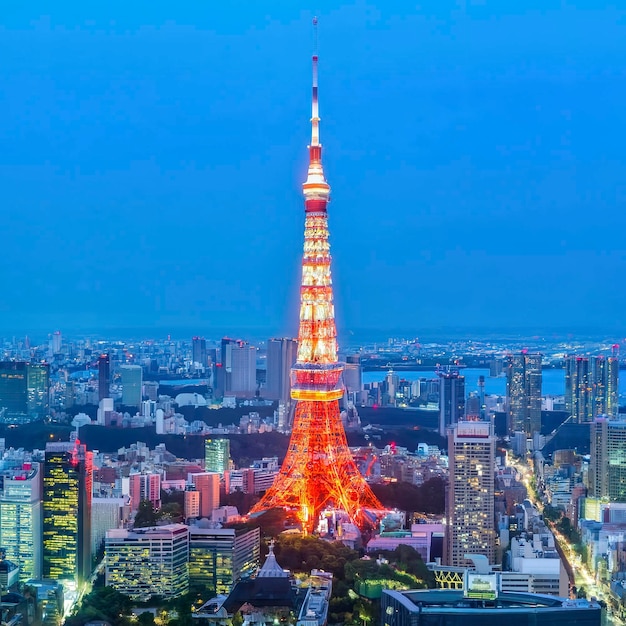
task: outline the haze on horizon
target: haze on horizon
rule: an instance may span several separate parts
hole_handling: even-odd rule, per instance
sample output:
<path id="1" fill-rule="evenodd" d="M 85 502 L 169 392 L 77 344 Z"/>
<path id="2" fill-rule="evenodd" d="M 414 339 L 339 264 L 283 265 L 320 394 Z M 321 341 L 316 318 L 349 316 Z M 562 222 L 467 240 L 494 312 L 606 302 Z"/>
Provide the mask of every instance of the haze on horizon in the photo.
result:
<path id="1" fill-rule="evenodd" d="M 141 328 L 266 329 L 268 333 L 295 333 L 303 226 L 302 183 L 309 129 L 311 11 L 298 3 L 276 0 L 267 8 L 242 0 L 221 5 L 157 1 L 146 7 L 115 1 L 99 7 L 12 2 L 5 10 L 1 32 L 0 188 L 4 229 L 0 330 L 23 333 L 56 329 Z M 625 127 L 626 12 L 591 1 L 530 0 L 522 10 L 516 2 L 427 0 L 418 6 L 408 2 L 319 2 L 321 131 L 325 169 L 334 196 L 329 210 L 338 324 L 343 329 L 509 328 L 614 330 L 626 305 L 620 279 L 626 272 L 621 235 L 625 228 L 626 170 L 620 129 Z"/>

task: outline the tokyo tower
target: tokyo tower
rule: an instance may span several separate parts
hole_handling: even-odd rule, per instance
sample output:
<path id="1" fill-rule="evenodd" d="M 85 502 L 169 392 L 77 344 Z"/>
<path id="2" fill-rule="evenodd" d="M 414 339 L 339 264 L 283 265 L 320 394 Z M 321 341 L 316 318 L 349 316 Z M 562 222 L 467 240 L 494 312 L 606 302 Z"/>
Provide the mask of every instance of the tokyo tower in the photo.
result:
<path id="1" fill-rule="evenodd" d="M 379 510 L 383 508 L 360 473 L 350 452 L 340 416 L 339 401 L 344 392 L 342 378 L 343 364 L 338 362 L 327 213 L 330 189 L 323 172 L 319 136 L 317 68 L 318 58 L 316 51 L 313 56 L 312 129 L 309 157 L 308 175 L 303 187 L 305 202 L 305 224 L 297 360 L 291 371 L 291 396 L 296 402 L 292 433 L 286 457 L 272 486 L 251 512 L 255 513 L 278 507 L 295 511 L 304 531 L 311 531 L 319 514 L 326 506 L 345 511 L 354 522 L 363 527 L 367 521 L 363 516 L 363 509 Z"/>

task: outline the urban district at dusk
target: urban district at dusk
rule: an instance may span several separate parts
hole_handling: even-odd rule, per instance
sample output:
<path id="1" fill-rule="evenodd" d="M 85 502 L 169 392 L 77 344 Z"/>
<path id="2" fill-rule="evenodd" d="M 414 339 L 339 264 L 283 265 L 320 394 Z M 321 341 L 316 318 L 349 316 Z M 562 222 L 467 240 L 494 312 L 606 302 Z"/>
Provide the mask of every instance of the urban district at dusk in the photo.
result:
<path id="1" fill-rule="evenodd" d="M 21 256 L 37 255 L 42 274 L 26 284 L 7 274 L 7 294 L 41 290 L 41 311 L 30 305 L 18 329 L 23 301 L 9 297 L 0 315 L 0 475 L 0 601 L 2 625 L 19 626 L 359 626 L 620 625 L 626 622 L 626 414 L 626 339 L 620 333 L 620 298 L 600 296 L 610 255 L 594 248 L 598 285 L 588 284 L 582 271 L 577 296 L 538 271 L 538 254 L 510 257 L 510 279 L 500 283 L 477 272 L 471 302 L 480 302 L 485 317 L 461 314 L 467 266 L 455 276 L 427 256 L 429 241 L 398 223 L 393 273 L 407 269 L 394 318 L 393 278 L 368 281 L 366 265 L 376 263 L 377 231 L 397 214 L 392 204 L 362 213 L 370 221 L 368 241 L 340 241 L 336 254 L 347 277 L 360 272 L 362 289 L 350 292 L 334 274 L 335 227 L 348 238 L 342 205 L 351 150 L 336 143 L 343 126 L 328 120 L 333 138 L 322 152 L 325 86 L 337 83 L 332 56 L 326 61 L 326 41 L 340 35 L 346 48 L 330 44 L 333 54 L 346 53 L 359 29 L 339 33 L 336 25 L 364 19 L 372 39 L 402 32 L 420 15 L 433 17 L 433 42 L 450 31 L 486 20 L 528 28 L 536 19 L 538 51 L 546 52 L 542 29 L 561 16 L 566 33 L 575 33 L 583 11 L 567 3 L 510 13 L 486 3 L 458 3 L 448 9 L 412 7 L 397 14 L 368 3 L 326 9 L 320 17 L 285 6 L 261 17 L 263 37 L 288 25 L 312 51 L 307 106 L 301 108 L 289 159 L 296 162 L 307 144 L 298 231 L 279 227 L 268 211 L 262 236 L 248 240 L 250 270 L 243 281 L 225 265 L 210 297 L 185 297 L 177 318 L 170 303 L 154 304 L 146 282 L 145 317 L 123 300 L 128 278 L 152 270 L 169 292 L 215 273 L 218 266 L 200 262 L 189 275 L 177 263 L 179 242 L 159 233 L 166 265 L 120 266 L 123 251 L 103 253 L 125 228 L 123 216 L 100 224 L 90 255 L 74 257 L 71 221 L 55 255 L 67 244 L 68 266 L 97 261 L 104 271 L 69 290 L 67 303 L 82 292 L 89 321 L 73 305 L 52 315 L 53 292 L 70 283 L 45 265 L 46 251 L 33 222 L 31 245 Z M 13 48 L 15 32 L 49 36 L 51 80 L 62 81 L 56 55 L 74 36 L 115 37 L 121 54 L 137 60 L 123 23 L 137 9 L 119 5 L 120 21 L 66 15 L 71 3 L 62 3 L 58 15 L 29 15 L 17 6 L 6 22 L 12 82 L 22 70 Z M 160 42 L 163 65 L 182 59 L 167 37 L 195 23 L 191 3 L 184 3 L 155 28 L 140 22 L 136 32 Z M 217 8 L 213 31 L 205 8 L 191 38 L 209 29 L 212 37 L 237 42 L 235 23 L 260 19 L 254 6 Z M 342 99 L 329 93 L 332 109 L 365 107 L 356 115 L 374 129 L 376 101 L 348 100 L 349 78 L 342 76 Z M 303 238 L 298 262 L 254 267 L 268 249 Z M 204 233 L 203 246 L 235 256 L 244 239 L 236 231 Z M 611 23 L 606 40 L 611 43 L 626 14 L 590 8 L 588 24 Z M 276 68 L 251 58 L 266 82 L 300 85 L 301 76 L 272 75 Z M 168 209 L 174 234 L 178 220 L 194 231 L 196 216 L 174 203 Z M 426 308 L 434 293 L 444 314 L 436 325 L 407 308 Z M 403 157 L 384 158 L 372 148 L 370 167 L 393 169 Z M 148 251 L 152 208 L 143 213 L 146 229 L 134 245 Z M 406 77 L 398 66 L 379 90 L 392 92 Z M 119 267 L 120 298 L 112 295 L 108 263 Z M 78 56 L 74 62 L 87 73 L 76 81 L 78 98 L 93 68 Z M 537 290 L 524 290 L 519 267 L 537 275 Z M 187 100 L 181 96 L 170 113 L 184 125 Z M 362 331 L 346 330 L 380 318 L 376 310 L 386 311 L 386 322 Z M 378 192 L 362 178 L 355 199 Z M 94 209 L 74 205 L 74 219 L 89 219 Z M 478 64 L 480 45 L 469 38 L 469 58 Z M 50 185 L 45 173 L 31 171 L 33 185 Z M 620 197 L 607 181 L 596 197 Z M 44 90 L 40 96 L 60 115 L 63 108 Z M 273 139 L 258 130 L 259 156 Z M 564 60 L 558 74 L 567 84 L 572 60 Z M 21 167 L 9 148 L 2 168 Z M 265 199 L 264 176 L 256 179 L 254 193 Z M 424 224 L 436 210 L 417 204 Z M 330 194 L 334 176 L 341 180 L 339 199 Z M 6 194 L 6 212 L 19 213 L 18 205 Z M 275 303 L 266 308 L 238 290 Z M 98 108 L 107 127 L 106 92 Z M 97 125 L 93 101 L 83 111 Z M 284 290 L 293 283 L 300 308 Z M 134 88 L 127 82 L 121 92 L 132 101 Z M 561 151 L 577 138 L 567 134 L 561 141 Z M 280 304 L 284 318 L 266 314 Z M 73 176 L 84 181 L 79 158 Z M 220 153 L 206 145 L 218 168 Z M 406 242 L 426 253 L 416 258 Z M 280 57 L 299 55 L 300 44 Z M 56 121 L 43 135 L 60 132 Z M 474 246 L 482 235 L 467 231 Z M 455 124 L 460 134 L 470 118 Z M 481 243 L 490 255 L 491 237 Z M 271 170 L 260 158 L 254 167 Z"/>

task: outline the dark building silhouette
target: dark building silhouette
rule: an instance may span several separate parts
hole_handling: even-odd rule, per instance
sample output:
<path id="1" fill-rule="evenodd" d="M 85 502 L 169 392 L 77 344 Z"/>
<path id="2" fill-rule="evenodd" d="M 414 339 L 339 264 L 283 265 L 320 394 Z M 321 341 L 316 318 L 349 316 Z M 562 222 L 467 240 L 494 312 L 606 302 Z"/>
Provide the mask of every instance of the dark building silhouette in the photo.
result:
<path id="1" fill-rule="evenodd" d="M 14 361 L 0 362 L 0 409 L 4 409 L 4 421 L 22 423 L 42 419 L 47 415 L 49 406 L 49 365 Z"/>
<path id="2" fill-rule="evenodd" d="M 265 397 L 282 402 L 287 405 L 290 401 L 290 376 L 291 368 L 296 361 L 297 353 L 297 340 L 288 338 L 273 338 L 268 341 L 267 348 L 267 368 Z"/>
<path id="3" fill-rule="evenodd" d="M 198 363 L 204 367 L 208 366 L 207 365 L 207 351 L 206 342 L 205 338 L 196 336 L 192 340 L 192 359 L 194 363 Z"/>
<path id="4" fill-rule="evenodd" d="M 99 400 L 110 397 L 110 359 L 109 354 L 102 354 L 98 360 L 98 374 L 99 396 Z"/>
<path id="5" fill-rule="evenodd" d="M 440 380 L 439 393 L 439 434 L 445 437 L 449 428 L 464 418 L 465 414 L 465 377 L 460 374 L 458 369 L 447 369 L 437 372 Z"/>

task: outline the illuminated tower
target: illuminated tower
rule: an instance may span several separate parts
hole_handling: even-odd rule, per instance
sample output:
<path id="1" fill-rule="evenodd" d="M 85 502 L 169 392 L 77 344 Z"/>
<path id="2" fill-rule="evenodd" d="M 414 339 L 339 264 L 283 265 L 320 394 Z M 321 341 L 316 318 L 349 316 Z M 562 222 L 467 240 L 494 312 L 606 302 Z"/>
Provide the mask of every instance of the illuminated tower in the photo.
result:
<path id="1" fill-rule="evenodd" d="M 257 512 L 277 507 L 286 508 L 295 511 L 305 530 L 311 530 L 320 511 L 327 505 L 342 509 L 357 523 L 364 525 L 363 509 L 378 509 L 382 507 L 359 472 L 350 452 L 340 417 L 338 400 L 343 397 L 342 364 L 338 362 L 329 248 L 327 214 L 330 188 L 325 179 L 322 166 L 317 93 L 317 53 L 313 57 L 312 129 L 307 180 L 302 184 L 305 201 L 305 230 L 297 359 L 291 370 L 291 396 L 296 403 L 292 434 L 285 459 L 275 482 L 252 512 Z"/>

